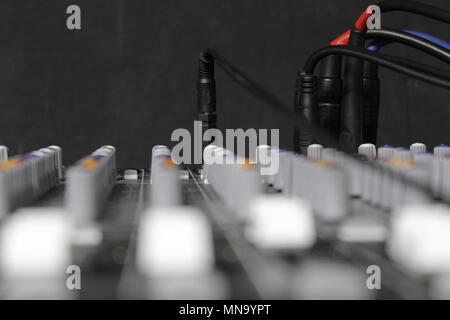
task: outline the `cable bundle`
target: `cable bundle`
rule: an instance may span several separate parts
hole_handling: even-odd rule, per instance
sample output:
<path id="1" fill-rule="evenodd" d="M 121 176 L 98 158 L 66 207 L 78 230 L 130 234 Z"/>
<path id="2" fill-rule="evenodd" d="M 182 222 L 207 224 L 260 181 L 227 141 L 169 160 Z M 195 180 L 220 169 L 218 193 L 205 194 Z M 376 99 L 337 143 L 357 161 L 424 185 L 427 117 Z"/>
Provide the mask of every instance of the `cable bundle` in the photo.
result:
<path id="1" fill-rule="evenodd" d="M 447 64 L 450 64 L 450 44 L 426 33 L 409 30 L 404 31 L 387 28 L 376 30 L 367 30 L 366 24 L 367 20 L 372 14 L 369 6 L 356 21 L 353 28 L 345 32 L 331 42 L 331 46 L 325 47 L 313 52 L 307 60 L 302 70 L 298 75 L 295 103 L 295 110 L 303 113 L 307 110 L 316 109 L 318 117 L 309 120 L 320 124 L 329 132 L 340 140 L 340 148 L 349 152 L 355 152 L 358 145 L 364 142 L 376 143 L 380 88 L 378 76 L 378 65 L 449 90 L 450 87 L 450 70 L 443 70 L 418 62 L 398 57 L 377 53 L 387 43 L 397 42 L 419 50 L 434 57 Z M 382 13 L 393 11 L 403 11 L 417 14 L 446 23 L 450 23 L 450 11 L 413 1 L 384 1 L 377 4 Z M 303 79 L 314 77 L 314 70 L 319 61 L 323 62 L 317 81 L 318 87 L 313 89 L 318 92 L 317 103 L 310 105 L 313 100 L 309 96 L 306 102 L 301 96 Z M 302 135 L 302 141 L 312 141 L 318 138 L 312 136 L 306 139 L 308 128 L 298 125 L 294 134 L 294 141 L 301 141 L 297 138 Z M 302 151 L 308 146 L 303 143 L 296 143 L 294 147 L 296 151 Z M 346 57 L 343 66 L 341 71 L 342 56 Z M 373 40 L 366 49 L 366 40 Z"/>

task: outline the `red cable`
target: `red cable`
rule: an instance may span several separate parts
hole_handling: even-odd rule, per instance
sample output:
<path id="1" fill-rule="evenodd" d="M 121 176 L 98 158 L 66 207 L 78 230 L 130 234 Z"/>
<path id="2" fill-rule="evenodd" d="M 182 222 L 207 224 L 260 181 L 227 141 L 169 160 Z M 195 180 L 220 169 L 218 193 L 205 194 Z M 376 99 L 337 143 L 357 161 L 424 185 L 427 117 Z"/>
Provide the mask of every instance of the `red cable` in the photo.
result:
<path id="1" fill-rule="evenodd" d="M 360 30 L 358 31 L 366 32 L 367 30 L 367 19 L 372 15 L 372 11 L 368 8 L 359 16 L 354 25 L 355 29 Z M 351 30 L 348 30 L 342 34 L 329 43 L 332 45 L 347 45 L 350 35 Z"/>
<path id="2" fill-rule="evenodd" d="M 359 17 L 356 21 L 354 27 L 358 30 L 362 32 L 366 32 L 367 30 L 367 19 L 373 14 L 372 10 L 369 9 L 369 6 Z"/>
<path id="3" fill-rule="evenodd" d="M 348 43 L 349 38 L 351 30 L 350 29 L 345 32 L 329 43 L 334 46 L 335 45 L 347 45 Z"/>

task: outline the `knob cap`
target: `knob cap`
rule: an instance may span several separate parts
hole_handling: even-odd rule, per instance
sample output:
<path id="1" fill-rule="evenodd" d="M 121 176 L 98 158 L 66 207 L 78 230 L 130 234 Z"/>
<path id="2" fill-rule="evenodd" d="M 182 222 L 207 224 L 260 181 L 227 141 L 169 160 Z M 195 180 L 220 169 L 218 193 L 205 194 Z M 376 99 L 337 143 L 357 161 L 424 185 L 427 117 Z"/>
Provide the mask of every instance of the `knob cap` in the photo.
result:
<path id="1" fill-rule="evenodd" d="M 308 146 L 307 151 L 307 157 L 312 160 L 321 160 L 322 156 L 322 154 L 323 146 L 319 144 L 312 144 Z"/>
<path id="2" fill-rule="evenodd" d="M 364 143 L 366 144 L 361 144 L 358 148 L 358 153 L 365 156 L 370 160 L 372 160 L 376 158 L 376 147 L 374 144 L 368 143 Z"/>
<path id="3" fill-rule="evenodd" d="M 335 163 L 336 159 L 336 149 L 332 148 L 324 148 L 322 151 L 322 160 L 332 163 Z"/>
<path id="4" fill-rule="evenodd" d="M 410 151 L 414 153 L 425 153 L 427 150 L 427 148 L 425 144 L 421 143 L 414 143 L 410 145 Z"/>
<path id="5" fill-rule="evenodd" d="M 6 161 L 8 158 L 7 147 L 5 146 L 0 146 L 0 163 Z"/>
<path id="6" fill-rule="evenodd" d="M 394 156 L 395 148 L 392 148 L 394 147 L 388 145 L 384 145 L 384 146 L 378 148 L 378 158 L 382 160 L 389 160 L 393 158 Z"/>
<path id="7" fill-rule="evenodd" d="M 401 160 L 403 162 L 405 162 L 413 159 L 413 154 L 410 150 L 403 148 L 397 148 L 394 152 L 394 158 Z"/>
<path id="8" fill-rule="evenodd" d="M 448 145 L 442 144 L 437 146 L 436 146 L 433 151 L 434 155 L 438 157 L 444 157 L 450 155 L 450 148 Z"/>

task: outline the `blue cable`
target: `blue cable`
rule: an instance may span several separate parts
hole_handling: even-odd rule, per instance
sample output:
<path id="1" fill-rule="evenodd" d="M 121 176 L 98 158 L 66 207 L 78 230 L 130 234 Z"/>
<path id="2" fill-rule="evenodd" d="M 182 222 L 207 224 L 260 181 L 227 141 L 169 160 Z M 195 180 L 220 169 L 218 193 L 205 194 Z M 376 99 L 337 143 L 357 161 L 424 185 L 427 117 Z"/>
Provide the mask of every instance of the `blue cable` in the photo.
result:
<path id="1" fill-rule="evenodd" d="M 448 50 L 450 50 L 450 45 L 448 42 L 426 33 L 412 30 L 403 30 L 403 31 L 429 41 L 444 48 Z M 375 52 L 377 52 L 386 44 L 390 42 L 373 42 L 368 46 L 368 50 Z"/>

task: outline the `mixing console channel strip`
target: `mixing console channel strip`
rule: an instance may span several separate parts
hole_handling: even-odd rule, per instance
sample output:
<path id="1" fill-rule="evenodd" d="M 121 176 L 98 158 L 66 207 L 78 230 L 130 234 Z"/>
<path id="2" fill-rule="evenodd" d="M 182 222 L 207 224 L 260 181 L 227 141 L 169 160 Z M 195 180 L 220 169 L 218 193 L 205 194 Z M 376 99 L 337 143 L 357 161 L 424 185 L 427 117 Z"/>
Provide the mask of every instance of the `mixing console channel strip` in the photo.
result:
<path id="1" fill-rule="evenodd" d="M 0 203 L 3 210 L 0 233 L 0 298 L 111 299 L 302 299 L 325 298 L 354 299 L 389 299 L 446 298 L 450 295 L 448 237 L 450 208 L 445 203 L 450 193 L 444 178 L 450 173 L 450 148 L 441 144 L 428 154 L 424 144 L 412 144 L 409 149 L 362 144 L 356 156 L 348 156 L 336 150 L 314 144 L 309 146 L 305 156 L 264 145 L 257 147 L 255 159 L 239 158 L 228 150 L 212 145 L 205 148 L 216 159 L 212 164 L 204 163 L 202 169 L 185 169 L 172 162 L 170 149 L 162 145 L 152 148 L 151 169 L 116 169 L 116 148 L 105 145 L 68 168 L 65 177 L 61 148 L 54 146 L 10 158 L 0 164 Z M 374 267 L 382 269 L 381 289 L 369 290 L 367 270 Z M 268 164 L 261 160 L 270 156 L 279 156 L 279 171 L 261 176 L 261 168 Z M 66 283 L 69 273 L 79 269 L 82 277 L 80 290 L 69 290 Z"/>

